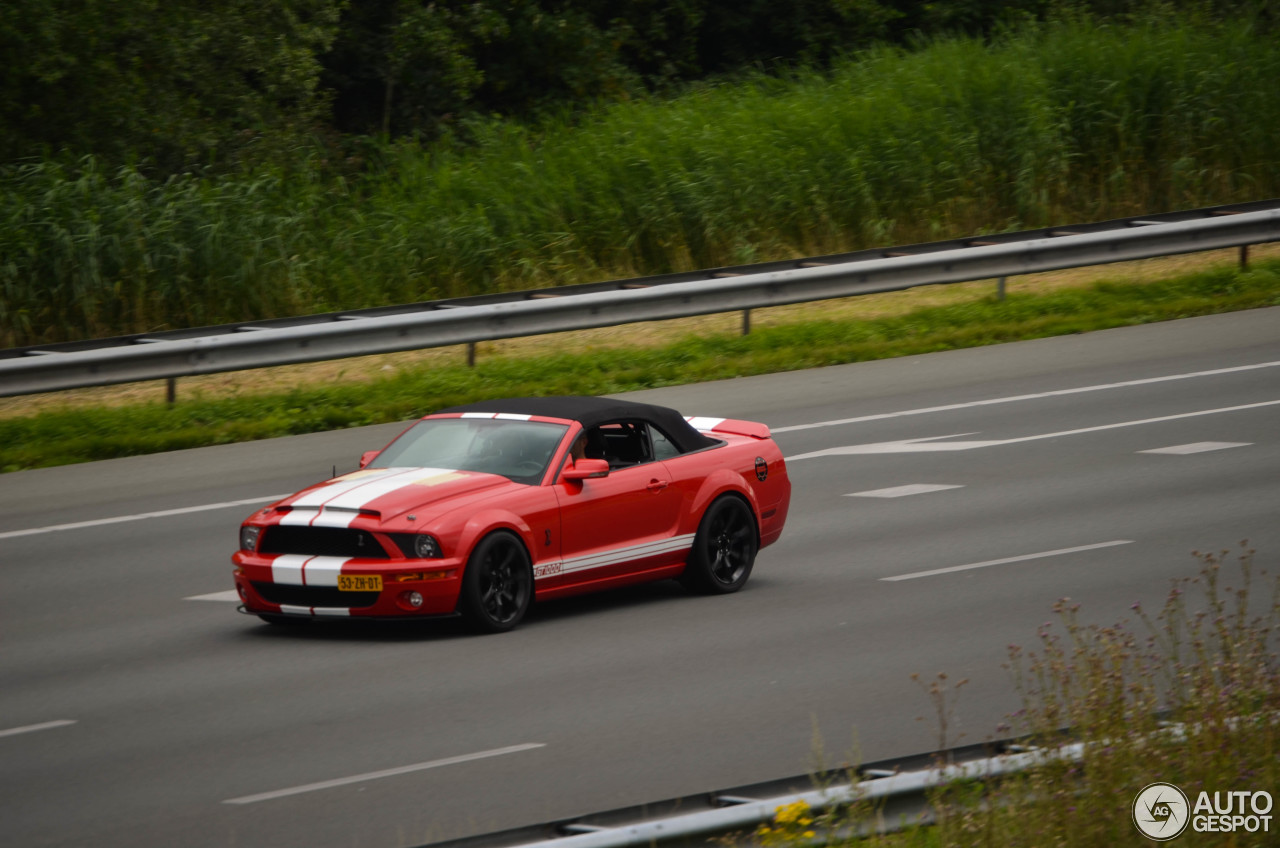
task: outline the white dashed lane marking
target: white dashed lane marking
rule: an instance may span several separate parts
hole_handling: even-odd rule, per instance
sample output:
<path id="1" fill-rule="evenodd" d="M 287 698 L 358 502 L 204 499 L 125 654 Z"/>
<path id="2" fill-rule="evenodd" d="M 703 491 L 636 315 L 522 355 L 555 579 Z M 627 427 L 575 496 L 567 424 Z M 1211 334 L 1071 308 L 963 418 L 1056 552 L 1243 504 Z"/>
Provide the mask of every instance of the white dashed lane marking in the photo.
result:
<path id="1" fill-rule="evenodd" d="M 0 532 L 0 539 L 4 539 L 108 525 L 146 519 L 167 517 L 220 509 L 266 503 L 282 499 L 288 495 L 272 495 L 252 498 L 128 515 L 40 527 L 22 530 Z"/>
<path id="2" fill-rule="evenodd" d="M 61 727 L 68 726 L 77 723 L 76 720 L 55 720 L 36 724 L 0 730 L 0 737 L 4 737 L 17 735 Z"/>
<path id="3" fill-rule="evenodd" d="M 1219 414 L 1253 410 L 1280 405 L 1280 399 L 1269 401 L 1142 419 L 1005 439 L 952 442 L 936 441 L 948 436 L 834 447 L 786 457 L 787 462 L 828 456 L 959 451 L 963 451 L 1023 443 L 1187 419 Z"/>
<path id="4" fill-rule="evenodd" d="M 987 561 L 917 572 L 882 578 L 881 581 L 892 582 L 913 579 L 1007 564 L 1101 549 L 1117 546 L 1132 544 L 1132 540 L 1115 540 L 1101 543 L 1034 553 Z"/>
<path id="5" fill-rule="evenodd" d="M 233 602 L 239 602 L 238 592 L 234 589 L 225 591 L 187 597 L 183 600 L 196 601 Z"/>
<path id="6" fill-rule="evenodd" d="M 911 484 L 900 486 L 847 494 L 844 497 L 885 498 L 896 498 L 959 488 L 964 488 L 958 484 Z"/>
<path id="7" fill-rule="evenodd" d="M 225 800 L 224 804 L 242 805 L 368 781 L 478 760 L 496 757 L 544 747 L 546 743 L 528 743 L 421 763 L 341 778 L 268 792 Z"/>
<path id="8" fill-rule="evenodd" d="M 1184 455 L 1215 451 L 1238 447 L 1249 446 L 1253 443 L 1213 442 L 1199 442 L 1140 451 L 1139 453 L 1155 454 Z"/>

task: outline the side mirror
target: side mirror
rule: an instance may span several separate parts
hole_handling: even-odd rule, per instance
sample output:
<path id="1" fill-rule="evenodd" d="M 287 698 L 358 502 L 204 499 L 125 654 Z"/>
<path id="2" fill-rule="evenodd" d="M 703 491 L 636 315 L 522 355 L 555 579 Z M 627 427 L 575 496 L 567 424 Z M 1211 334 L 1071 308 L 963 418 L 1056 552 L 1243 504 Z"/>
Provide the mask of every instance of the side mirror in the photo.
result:
<path id="1" fill-rule="evenodd" d="M 370 450 L 372 451 L 367 451 L 362 454 L 359 464 L 359 468 L 364 469 L 381 451 L 379 450 Z"/>
<path id="2" fill-rule="evenodd" d="M 563 480 L 572 481 L 582 481 L 586 479 L 607 477 L 609 473 L 609 466 L 607 461 L 602 459 L 588 459 L 584 458 L 576 461 L 574 465 L 564 469 L 561 476 Z"/>

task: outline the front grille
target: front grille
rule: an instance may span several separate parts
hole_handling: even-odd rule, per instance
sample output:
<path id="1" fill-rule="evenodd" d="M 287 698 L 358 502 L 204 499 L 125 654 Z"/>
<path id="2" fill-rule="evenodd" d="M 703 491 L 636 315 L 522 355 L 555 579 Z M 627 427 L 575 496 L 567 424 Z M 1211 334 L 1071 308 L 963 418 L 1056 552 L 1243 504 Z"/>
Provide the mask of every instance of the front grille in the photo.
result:
<path id="1" fill-rule="evenodd" d="M 371 532 L 359 529 L 281 525 L 274 525 L 264 529 L 258 552 L 266 554 L 292 554 L 354 558 L 388 558 L 387 552 Z"/>
<path id="2" fill-rule="evenodd" d="M 379 592 L 344 592 L 334 587 L 314 587 L 253 581 L 252 586 L 264 599 L 272 603 L 292 606 L 354 608 L 371 606 L 378 600 Z"/>

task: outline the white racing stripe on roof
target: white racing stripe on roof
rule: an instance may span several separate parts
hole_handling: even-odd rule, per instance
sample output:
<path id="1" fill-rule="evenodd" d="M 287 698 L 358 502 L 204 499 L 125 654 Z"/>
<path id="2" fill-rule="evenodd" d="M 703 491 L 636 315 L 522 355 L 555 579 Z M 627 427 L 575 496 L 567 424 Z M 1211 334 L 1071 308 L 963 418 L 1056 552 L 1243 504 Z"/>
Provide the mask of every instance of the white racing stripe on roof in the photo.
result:
<path id="1" fill-rule="evenodd" d="M 467 412 L 461 414 L 460 418 L 469 419 L 528 421 L 534 416 L 528 414 L 481 412 Z"/>

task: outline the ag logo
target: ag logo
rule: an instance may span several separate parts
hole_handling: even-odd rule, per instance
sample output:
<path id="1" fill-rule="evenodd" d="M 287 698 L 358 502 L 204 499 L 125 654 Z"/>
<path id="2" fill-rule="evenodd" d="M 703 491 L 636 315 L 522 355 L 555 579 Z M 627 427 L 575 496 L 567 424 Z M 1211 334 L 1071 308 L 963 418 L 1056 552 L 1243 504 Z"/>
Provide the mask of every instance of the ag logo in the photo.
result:
<path id="1" fill-rule="evenodd" d="M 766 480 L 768 475 L 768 466 L 766 460 L 762 457 L 756 457 L 755 462 L 755 472 L 758 480 L 762 482 Z"/>
<path id="2" fill-rule="evenodd" d="M 1160 782 L 1151 784 L 1142 789 L 1133 801 L 1132 818 L 1135 825 L 1142 834 L 1156 841 L 1167 841 L 1179 836 L 1186 828 L 1190 819 L 1190 809 L 1187 796 L 1174 784 Z"/>

